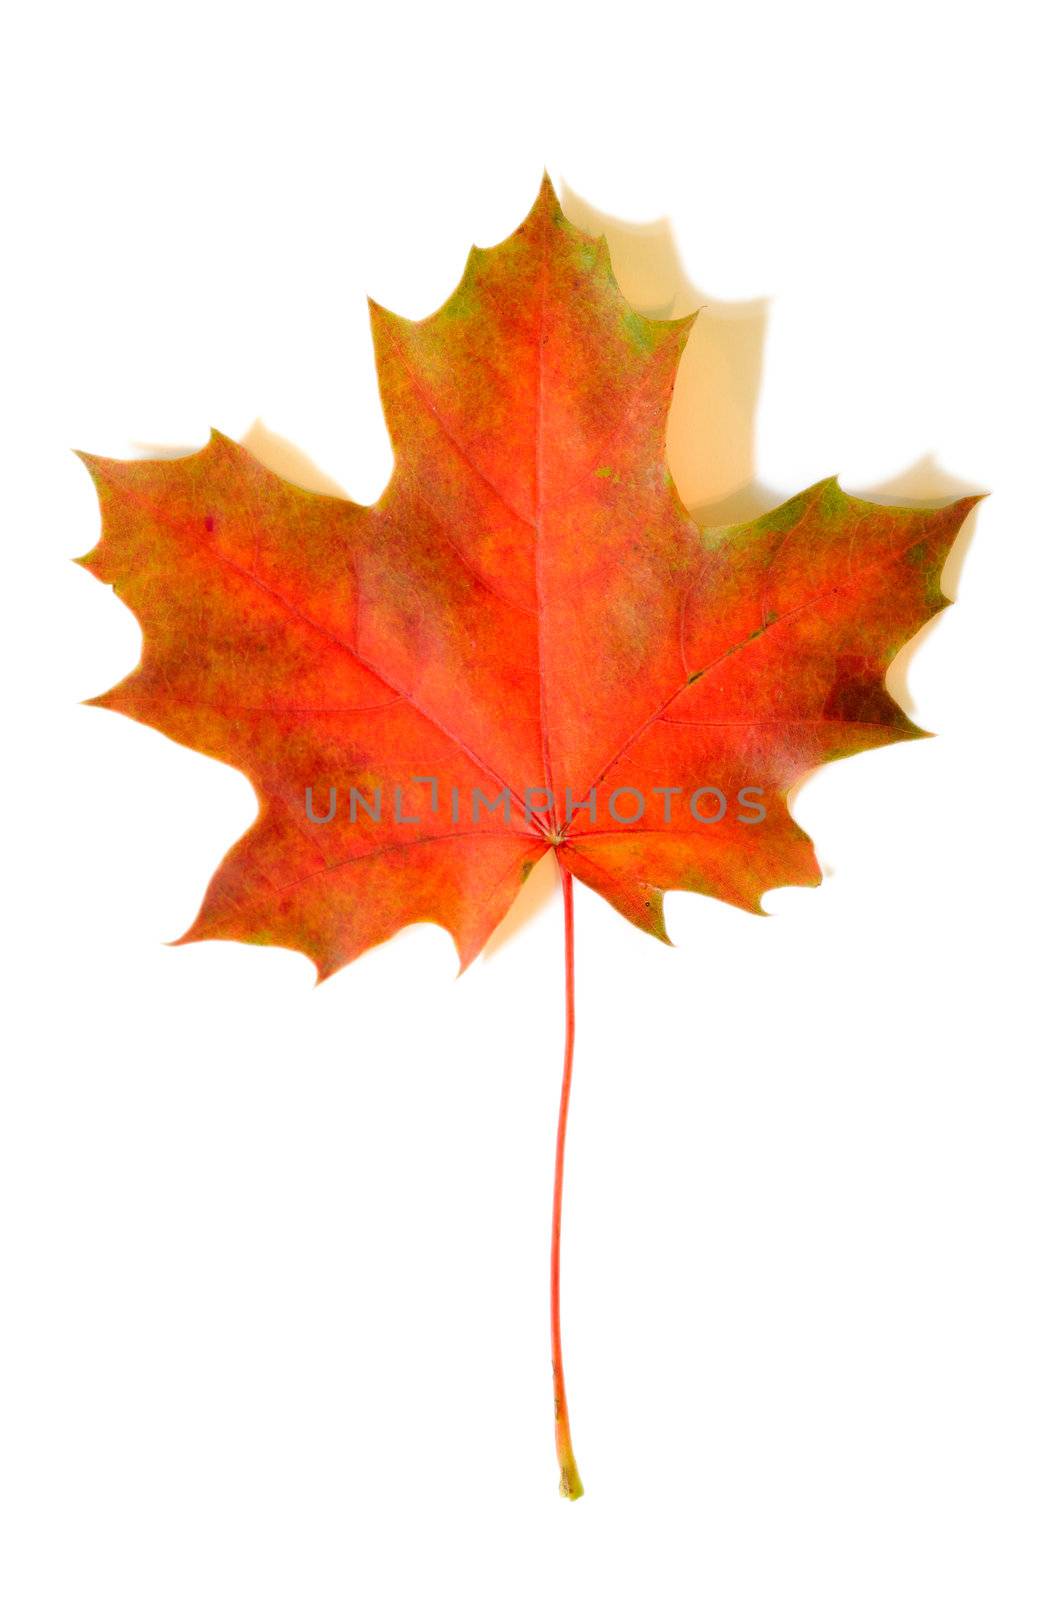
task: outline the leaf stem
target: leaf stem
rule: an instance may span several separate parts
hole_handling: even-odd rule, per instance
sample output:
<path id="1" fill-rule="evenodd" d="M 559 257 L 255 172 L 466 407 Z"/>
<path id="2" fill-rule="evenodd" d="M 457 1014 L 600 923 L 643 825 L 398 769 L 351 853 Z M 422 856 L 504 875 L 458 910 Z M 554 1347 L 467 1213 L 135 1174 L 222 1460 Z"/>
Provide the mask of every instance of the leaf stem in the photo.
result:
<path id="1" fill-rule="evenodd" d="M 565 1144 L 572 1072 L 575 1029 L 574 938 L 572 874 L 560 864 L 564 905 L 566 1026 L 564 1062 L 557 1129 L 553 1205 L 550 1280 L 551 1319 L 551 1341 L 557 1457 L 561 1473 L 559 1489 L 562 1496 L 573 1500 L 579 1498 L 584 1492 L 573 1451 L 562 1359 L 560 1320 L 560 1238 Z"/>

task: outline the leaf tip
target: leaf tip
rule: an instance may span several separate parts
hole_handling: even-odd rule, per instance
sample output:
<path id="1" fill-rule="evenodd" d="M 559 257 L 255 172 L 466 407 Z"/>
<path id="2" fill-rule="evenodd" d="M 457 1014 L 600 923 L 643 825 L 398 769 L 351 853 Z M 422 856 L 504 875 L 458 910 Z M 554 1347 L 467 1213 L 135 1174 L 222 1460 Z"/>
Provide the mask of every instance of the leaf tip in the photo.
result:
<path id="1" fill-rule="evenodd" d="M 530 223 L 539 221 L 546 222 L 558 222 L 563 215 L 557 194 L 548 172 L 544 169 L 536 199 L 527 217 L 521 227 L 525 228 Z"/>
<path id="2" fill-rule="evenodd" d="M 655 891 L 646 903 L 646 909 L 651 914 L 645 925 L 648 932 L 662 943 L 670 948 L 675 948 L 667 929 L 664 914 L 664 897 L 660 891 Z"/>
<path id="3" fill-rule="evenodd" d="M 399 329 L 409 326 L 409 320 L 390 310 L 371 296 L 366 297 L 372 335 L 375 345 L 381 334 L 386 331 L 394 336 Z"/>
<path id="4" fill-rule="evenodd" d="M 74 448 L 71 453 L 82 463 L 92 479 L 96 481 L 103 467 L 104 458 Z"/>
<path id="5" fill-rule="evenodd" d="M 559 206 L 558 197 L 548 171 L 544 165 L 537 198 L 541 202 L 555 206 Z"/>
<path id="6" fill-rule="evenodd" d="M 991 491 L 987 490 L 961 497 L 954 502 L 952 508 L 957 514 L 957 521 L 961 524 L 971 512 L 985 500 L 990 497 Z"/>

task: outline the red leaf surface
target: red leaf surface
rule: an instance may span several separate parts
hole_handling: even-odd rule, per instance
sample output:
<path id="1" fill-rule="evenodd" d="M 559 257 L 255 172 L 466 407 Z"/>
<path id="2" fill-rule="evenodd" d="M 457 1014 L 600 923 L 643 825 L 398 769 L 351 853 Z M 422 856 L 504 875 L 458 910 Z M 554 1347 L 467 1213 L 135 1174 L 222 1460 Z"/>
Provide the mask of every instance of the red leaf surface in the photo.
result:
<path id="1" fill-rule="evenodd" d="M 302 949 L 325 976 L 413 920 L 432 919 L 450 930 L 465 965 L 475 956 L 546 849 L 639 926 L 664 938 L 662 892 L 692 889 L 756 911 L 767 888 L 820 881 L 812 844 L 786 811 L 786 790 L 818 763 L 921 734 L 884 689 L 884 673 L 897 649 L 944 604 L 938 574 L 973 498 L 928 511 L 854 500 L 828 479 L 750 524 L 700 530 L 678 499 L 665 463 L 664 432 L 677 365 L 693 320 L 648 321 L 619 295 L 605 247 L 568 224 L 547 179 L 529 219 L 497 249 L 472 251 L 460 287 L 436 314 L 414 324 L 372 305 L 380 384 L 396 459 L 392 481 L 371 509 L 289 486 L 221 434 L 190 458 L 135 463 L 86 458 L 101 497 L 104 537 L 83 563 L 130 604 L 145 631 L 141 665 L 98 701 L 245 771 L 258 790 L 260 817 L 219 868 L 188 939 L 237 939 Z M 327 828 L 307 820 L 306 788 L 320 816 L 337 790 L 337 814 Z M 510 825 L 475 796 L 493 800 L 504 786 L 513 792 Z M 550 810 L 525 814 L 528 790 L 553 793 Z M 348 795 L 352 787 L 370 803 L 381 790 L 381 821 Z M 753 787 L 764 797 L 741 806 L 738 790 Z"/>
<path id="2" fill-rule="evenodd" d="M 693 320 L 649 321 L 621 298 L 604 245 L 568 224 L 547 179 L 527 221 L 498 248 L 472 251 L 460 286 L 436 314 L 416 323 L 371 306 L 380 385 L 395 455 L 394 475 L 371 509 L 292 487 L 218 433 L 199 454 L 166 462 L 87 459 L 102 501 L 103 538 L 83 563 L 131 606 L 145 632 L 141 665 L 99 701 L 247 773 L 259 794 L 259 817 L 218 868 L 187 940 L 236 939 L 303 950 L 324 977 L 411 921 L 433 920 L 451 931 L 464 966 L 476 956 L 540 856 L 554 848 L 563 868 L 596 891 L 639 927 L 664 939 L 662 896 L 668 889 L 696 890 L 755 912 L 766 889 L 820 881 L 812 844 L 787 811 L 786 791 L 819 763 L 921 734 L 884 688 L 885 671 L 899 647 L 945 604 L 938 577 L 973 498 L 926 510 L 868 504 L 825 480 L 758 520 L 724 529 L 700 529 L 678 498 L 665 462 L 665 427 L 678 363 Z"/>

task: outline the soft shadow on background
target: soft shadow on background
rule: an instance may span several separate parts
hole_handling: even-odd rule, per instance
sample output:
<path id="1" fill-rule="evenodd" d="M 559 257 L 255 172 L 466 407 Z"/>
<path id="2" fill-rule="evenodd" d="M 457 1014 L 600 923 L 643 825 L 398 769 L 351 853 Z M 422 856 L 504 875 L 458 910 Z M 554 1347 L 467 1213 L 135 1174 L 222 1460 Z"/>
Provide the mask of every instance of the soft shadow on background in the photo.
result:
<path id="1" fill-rule="evenodd" d="M 667 445 L 669 467 L 686 505 L 700 527 L 720 527 L 754 518 L 808 486 L 800 483 L 775 488 L 760 481 L 756 471 L 756 420 L 769 302 L 763 299 L 729 302 L 713 300 L 694 285 L 684 271 L 668 220 L 633 225 L 600 212 L 562 183 L 559 193 L 564 213 L 573 224 L 592 236 L 605 234 L 618 287 L 637 310 L 652 318 L 677 318 L 699 311 L 681 362 L 668 424 Z M 928 453 L 888 481 L 849 490 L 883 502 L 905 505 L 943 503 L 983 488 L 951 476 Z M 257 419 L 241 441 L 260 462 L 288 480 L 318 492 L 347 497 L 342 487 L 322 473 L 306 454 Z M 554 891 L 558 869 L 551 853 L 539 863 L 485 948 L 486 960 L 544 908 Z M 907 679 L 908 664 L 926 633 L 925 628 L 897 654 L 887 676 L 888 689 L 906 712 L 913 711 Z M 968 517 L 942 574 L 944 591 L 952 597 L 974 529 L 974 517 Z"/>

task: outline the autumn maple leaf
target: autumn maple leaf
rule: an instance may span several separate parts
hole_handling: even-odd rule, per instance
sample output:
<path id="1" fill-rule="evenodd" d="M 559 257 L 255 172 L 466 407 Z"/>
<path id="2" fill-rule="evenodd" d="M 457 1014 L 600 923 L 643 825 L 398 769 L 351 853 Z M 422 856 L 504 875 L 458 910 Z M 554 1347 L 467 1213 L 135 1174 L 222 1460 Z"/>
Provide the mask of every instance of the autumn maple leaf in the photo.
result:
<path id="1" fill-rule="evenodd" d="M 665 939 L 661 897 L 668 889 L 696 890 L 755 912 L 766 889 L 820 882 L 812 844 L 787 811 L 786 791 L 819 763 L 921 734 L 885 689 L 885 671 L 900 646 L 946 603 L 939 582 L 943 561 L 973 499 L 931 509 L 887 507 L 852 498 L 827 479 L 754 522 L 702 530 L 680 502 L 665 463 L 665 426 L 678 363 L 693 320 L 649 321 L 622 299 L 604 245 L 570 226 L 547 179 L 526 222 L 497 248 L 472 251 L 459 288 L 435 315 L 413 323 L 371 305 L 381 393 L 395 453 L 394 475 L 372 508 L 292 487 L 217 432 L 203 451 L 180 460 L 123 462 L 86 458 L 102 500 L 103 538 L 83 563 L 124 598 L 144 628 L 143 660 L 128 678 L 97 700 L 247 773 L 258 792 L 259 816 L 222 862 L 186 940 L 236 939 L 305 951 L 323 978 L 413 920 L 431 920 L 451 931 L 464 967 L 477 955 L 541 855 L 556 851 L 566 900 L 569 1020 L 555 1184 L 552 1278 L 553 1348 L 563 1494 L 579 1494 L 561 1366 L 558 1291 L 561 1174 L 572 1048 L 572 876 L 584 881 L 639 927 Z"/>

